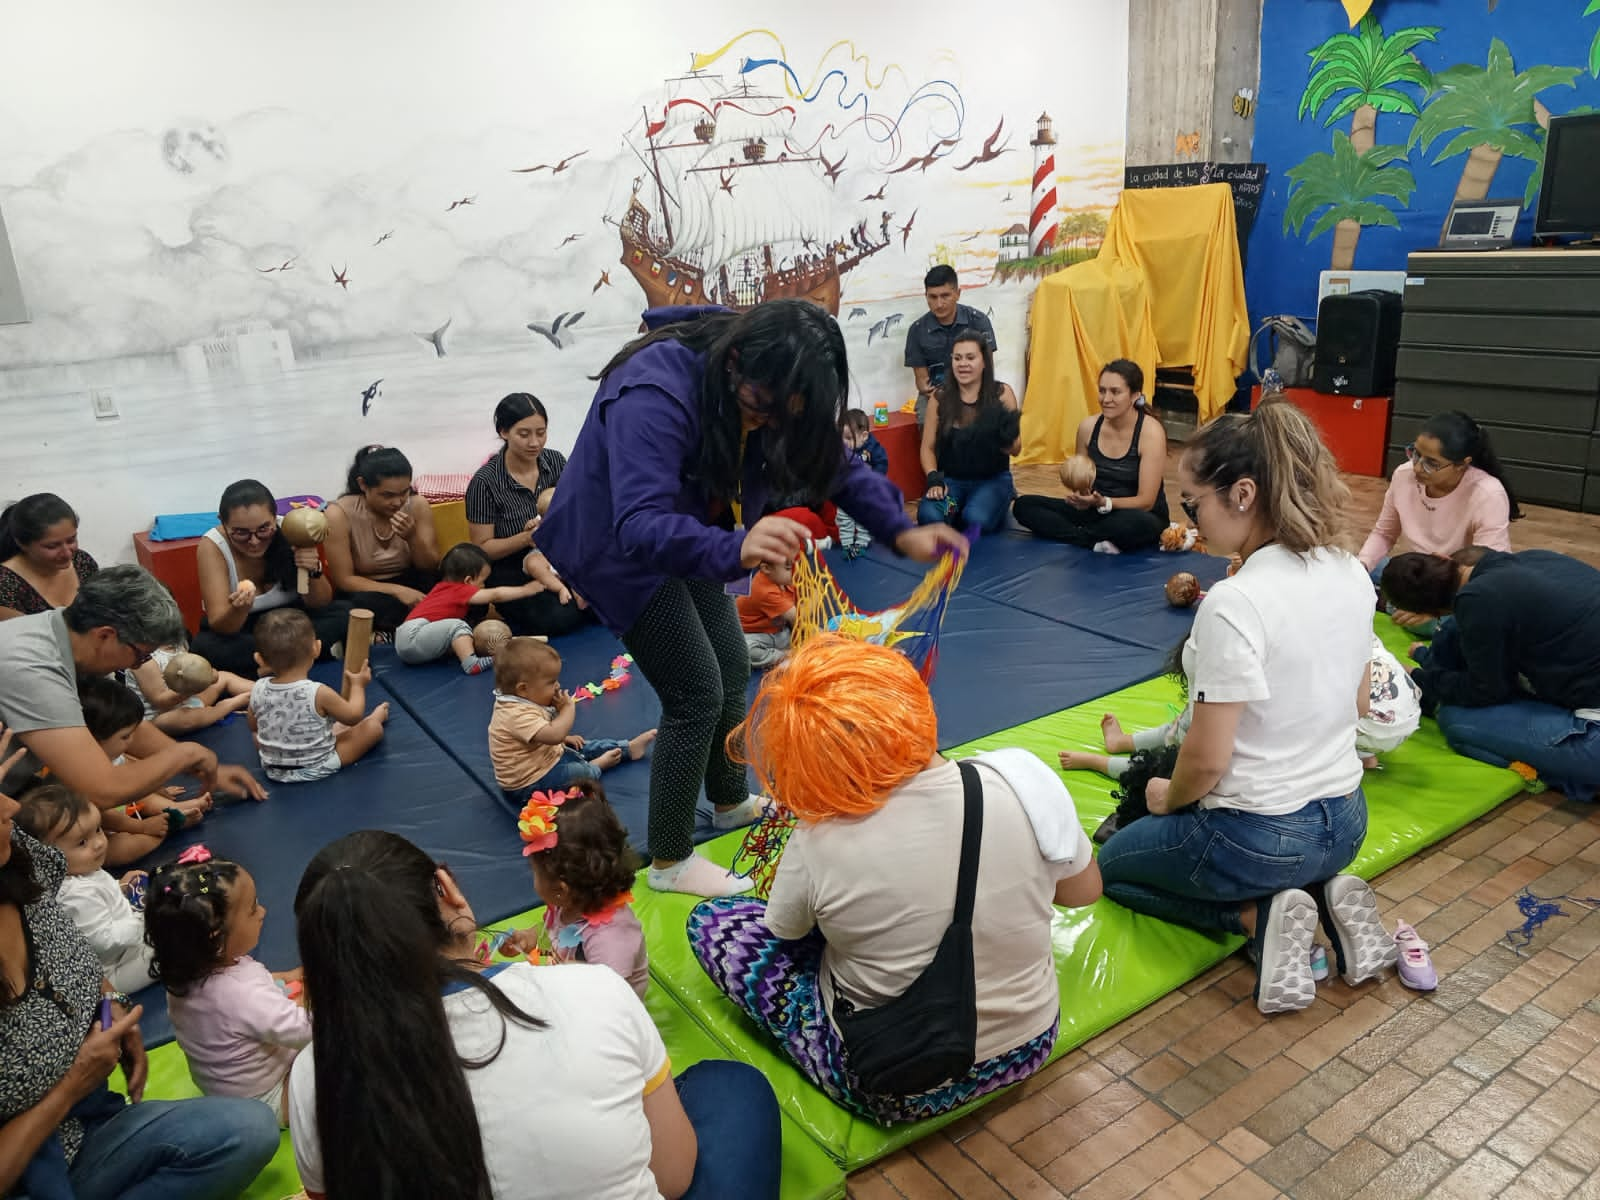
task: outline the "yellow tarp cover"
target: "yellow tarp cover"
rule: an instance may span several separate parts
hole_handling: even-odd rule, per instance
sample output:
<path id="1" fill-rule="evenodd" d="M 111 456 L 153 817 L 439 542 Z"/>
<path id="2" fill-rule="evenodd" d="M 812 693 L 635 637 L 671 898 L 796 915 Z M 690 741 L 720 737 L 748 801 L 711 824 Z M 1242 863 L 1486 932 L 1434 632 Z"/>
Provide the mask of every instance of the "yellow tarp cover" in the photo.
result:
<path id="1" fill-rule="evenodd" d="M 1096 387 L 1098 367 L 1110 359 L 1128 356 L 1145 368 L 1148 392 L 1153 386 L 1151 339 L 1156 363 L 1166 367 L 1192 367 L 1200 421 L 1208 420 L 1224 408 L 1247 361 L 1249 327 L 1231 188 L 1221 183 L 1191 187 L 1124 190 L 1114 211 L 1098 258 L 1049 277 L 1038 286 L 1032 325 L 1030 370 L 1022 427 L 1022 464 L 1060 461 L 1074 451 L 1076 424 L 1098 408 Z"/>

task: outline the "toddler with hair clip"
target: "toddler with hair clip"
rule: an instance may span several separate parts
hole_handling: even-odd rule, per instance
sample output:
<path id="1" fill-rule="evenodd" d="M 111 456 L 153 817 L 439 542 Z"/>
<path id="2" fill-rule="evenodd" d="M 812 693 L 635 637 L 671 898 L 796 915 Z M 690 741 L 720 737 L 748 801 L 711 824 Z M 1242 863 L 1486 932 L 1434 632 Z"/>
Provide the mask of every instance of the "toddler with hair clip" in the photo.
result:
<path id="1" fill-rule="evenodd" d="M 501 952 L 545 956 L 558 963 L 583 962 L 608 966 L 622 976 L 642 999 L 648 988 L 648 963 L 642 926 L 631 908 L 631 890 L 640 861 L 627 844 L 627 834 L 597 781 L 583 781 L 564 791 L 534 792 L 520 814 L 518 825 L 537 889 L 546 904 L 542 927 L 513 932 L 501 946 Z"/>
<path id="2" fill-rule="evenodd" d="M 311 1041 L 311 1018 L 290 992 L 298 990 L 301 971 L 273 973 L 249 954 L 257 945 L 266 912 L 250 873 L 235 862 L 213 858 L 203 848 L 195 847 L 179 862 L 158 867 L 151 876 L 145 906 L 145 934 L 153 955 L 152 971 L 168 992 L 168 1013 L 194 1082 L 204 1094 L 260 1099 L 286 1124 L 283 1089 L 297 1052 Z"/>

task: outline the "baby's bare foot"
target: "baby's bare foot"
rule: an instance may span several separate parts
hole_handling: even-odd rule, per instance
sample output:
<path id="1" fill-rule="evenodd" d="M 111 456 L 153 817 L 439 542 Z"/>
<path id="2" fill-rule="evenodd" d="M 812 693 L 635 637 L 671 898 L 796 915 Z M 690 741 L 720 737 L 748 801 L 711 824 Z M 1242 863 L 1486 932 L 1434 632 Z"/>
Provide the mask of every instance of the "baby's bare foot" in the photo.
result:
<path id="1" fill-rule="evenodd" d="M 200 822 L 213 805 L 211 794 L 207 792 L 198 797 L 188 800 L 176 802 L 170 806 L 184 813 L 186 826 Z"/>
<path id="2" fill-rule="evenodd" d="M 380 724 L 386 723 L 390 710 L 390 706 L 388 702 L 383 702 L 369 714 L 369 719 L 374 719 Z"/>
<path id="3" fill-rule="evenodd" d="M 603 753 L 590 761 L 593 766 L 601 770 L 605 770 L 615 766 L 623 761 L 623 750 L 619 748 L 614 748 Z"/>
<path id="4" fill-rule="evenodd" d="M 1118 754 L 1130 753 L 1135 749 L 1131 736 L 1127 734 L 1114 714 L 1107 713 L 1102 717 L 1101 725 L 1104 742 L 1108 752 Z"/>
<path id="5" fill-rule="evenodd" d="M 628 740 L 628 757 L 632 760 L 637 760 L 643 757 L 657 736 L 657 729 L 652 728 Z"/>
<path id="6" fill-rule="evenodd" d="M 1080 752 L 1068 751 L 1061 751 L 1059 755 L 1059 761 L 1063 770 L 1095 770 L 1095 760 L 1102 757 Z"/>

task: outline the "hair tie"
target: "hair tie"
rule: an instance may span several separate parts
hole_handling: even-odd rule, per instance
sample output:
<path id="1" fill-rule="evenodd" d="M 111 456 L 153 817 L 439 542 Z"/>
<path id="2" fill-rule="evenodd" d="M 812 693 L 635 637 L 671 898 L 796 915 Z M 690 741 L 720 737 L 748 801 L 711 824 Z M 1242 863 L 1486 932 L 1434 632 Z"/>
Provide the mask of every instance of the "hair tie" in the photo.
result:
<path id="1" fill-rule="evenodd" d="M 195 844 L 184 850 L 176 860 L 177 864 L 182 865 L 202 864 L 211 860 L 213 856 L 207 847 L 203 844 Z"/>
<path id="2" fill-rule="evenodd" d="M 519 814 L 518 823 L 519 833 L 525 844 L 522 851 L 523 857 L 552 848 L 558 844 L 556 821 L 559 807 L 567 801 L 582 794 L 580 789 L 574 787 L 564 791 L 534 791 Z"/>

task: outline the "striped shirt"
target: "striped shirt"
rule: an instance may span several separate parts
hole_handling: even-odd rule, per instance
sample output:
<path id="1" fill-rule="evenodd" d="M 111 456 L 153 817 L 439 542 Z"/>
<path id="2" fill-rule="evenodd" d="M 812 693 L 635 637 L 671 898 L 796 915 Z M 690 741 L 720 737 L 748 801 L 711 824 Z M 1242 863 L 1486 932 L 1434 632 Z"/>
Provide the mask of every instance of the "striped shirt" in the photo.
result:
<path id="1" fill-rule="evenodd" d="M 477 470 L 467 487 L 465 497 L 466 520 L 472 524 L 493 525 L 495 538 L 512 537 L 522 532 L 528 522 L 537 515 L 537 498 L 540 492 L 555 486 L 566 466 L 566 456 L 546 447 L 538 457 L 539 472 L 537 489 L 531 490 L 513 478 L 507 470 L 504 451 L 496 455 Z"/>

